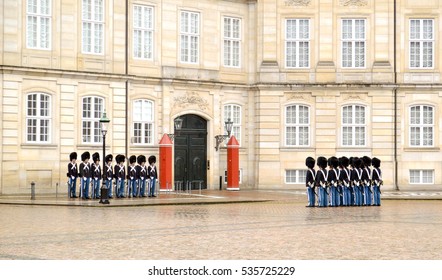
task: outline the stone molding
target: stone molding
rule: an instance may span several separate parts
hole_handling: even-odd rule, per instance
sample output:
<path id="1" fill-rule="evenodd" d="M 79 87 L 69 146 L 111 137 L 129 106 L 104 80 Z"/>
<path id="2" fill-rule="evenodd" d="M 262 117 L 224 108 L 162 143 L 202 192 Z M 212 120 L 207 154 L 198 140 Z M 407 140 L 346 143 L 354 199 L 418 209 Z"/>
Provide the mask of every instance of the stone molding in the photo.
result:
<path id="1" fill-rule="evenodd" d="M 285 2 L 285 6 L 309 6 L 311 2 L 311 0 L 286 0 Z"/>
<path id="2" fill-rule="evenodd" d="M 366 6 L 368 5 L 368 1 L 366 0 L 340 0 L 340 5 L 343 6 Z"/>

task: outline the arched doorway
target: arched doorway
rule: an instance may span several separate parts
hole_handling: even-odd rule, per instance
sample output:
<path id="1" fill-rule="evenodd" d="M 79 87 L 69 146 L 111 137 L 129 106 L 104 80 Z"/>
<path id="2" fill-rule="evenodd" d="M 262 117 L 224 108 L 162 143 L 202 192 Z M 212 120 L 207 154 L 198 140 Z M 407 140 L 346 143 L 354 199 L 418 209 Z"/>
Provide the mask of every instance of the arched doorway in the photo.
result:
<path id="1" fill-rule="evenodd" d="M 199 183 L 202 189 L 207 189 L 207 121 L 198 115 L 190 114 L 180 116 L 183 121 L 181 130 L 175 131 L 174 148 L 175 153 L 174 158 L 174 182 L 182 182 L 185 190 L 189 185 L 193 189 L 199 189 Z"/>

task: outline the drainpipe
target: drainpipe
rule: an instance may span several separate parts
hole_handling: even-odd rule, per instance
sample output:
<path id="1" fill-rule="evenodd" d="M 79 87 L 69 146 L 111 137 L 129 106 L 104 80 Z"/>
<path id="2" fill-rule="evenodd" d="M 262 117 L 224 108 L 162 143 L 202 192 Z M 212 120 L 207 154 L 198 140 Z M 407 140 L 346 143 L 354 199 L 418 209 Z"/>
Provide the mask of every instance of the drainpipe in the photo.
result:
<path id="1" fill-rule="evenodd" d="M 397 37 L 397 4 L 396 0 L 394 0 L 394 61 L 394 98 L 394 180 L 395 190 L 399 192 L 398 177 L 398 162 L 397 158 L 398 154 L 397 149 L 398 149 L 397 140 L 398 142 L 397 127 L 397 121 L 398 117 L 397 115 L 398 111 L 397 88 L 398 90 L 397 79 L 397 45 L 396 47 L 397 40 L 396 35 Z"/>
<path id="2" fill-rule="evenodd" d="M 128 119 L 129 117 L 128 113 L 129 91 L 128 69 L 129 47 L 129 35 L 128 33 L 129 29 L 128 24 L 129 26 L 129 0 L 126 0 L 126 4 L 125 27 L 125 49 L 126 47 L 125 56 L 125 73 L 126 77 L 125 86 L 125 133 L 126 137 L 125 146 L 125 153 L 126 157 L 129 157 L 128 153 L 130 137 L 129 132 L 130 130 L 128 129 L 129 125 Z"/>

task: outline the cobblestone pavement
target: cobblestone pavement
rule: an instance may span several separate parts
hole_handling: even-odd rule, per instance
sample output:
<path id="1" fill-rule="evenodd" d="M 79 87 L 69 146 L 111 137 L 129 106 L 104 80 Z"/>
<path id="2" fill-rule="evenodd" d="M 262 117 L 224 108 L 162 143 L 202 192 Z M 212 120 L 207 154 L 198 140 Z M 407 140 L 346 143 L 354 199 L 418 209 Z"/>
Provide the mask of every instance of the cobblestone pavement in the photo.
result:
<path id="1" fill-rule="evenodd" d="M 305 195 L 257 203 L 212 204 L 195 204 L 125 207 L 95 207 L 16 205 L 0 204 L 0 259 L 148 259 L 356 259 L 442 259 L 442 200 L 384 200 L 380 207 L 305 208 Z"/>

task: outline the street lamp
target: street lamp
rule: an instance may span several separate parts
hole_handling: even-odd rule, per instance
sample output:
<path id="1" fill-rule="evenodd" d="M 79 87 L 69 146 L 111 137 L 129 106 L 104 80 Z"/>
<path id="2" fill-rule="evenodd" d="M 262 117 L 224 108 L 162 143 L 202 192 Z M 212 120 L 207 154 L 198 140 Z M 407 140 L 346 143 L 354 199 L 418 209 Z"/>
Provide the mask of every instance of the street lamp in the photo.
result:
<path id="1" fill-rule="evenodd" d="M 103 158 L 102 156 L 103 166 L 102 173 L 103 175 L 106 169 L 105 164 L 106 164 L 105 155 L 105 141 L 108 128 L 109 127 L 107 127 L 110 121 L 106 116 L 106 112 L 104 110 L 102 117 L 99 121 L 101 126 L 101 131 L 103 139 Z M 110 203 L 108 199 L 108 189 L 106 188 L 105 181 L 105 176 L 102 176 L 102 183 L 100 199 L 99 203 L 105 204 L 109 204 Z"/>
<path id="2" fill-rule="evenodd" d="M 227 121 L 225 121 L 225 130 L 227 131 L 227 135 L 216 135 L 215 138 L 216 142 L 216 146 L 215 147 L 216 151 L 218 151 L 219 147 L 220 144 L 227 139 L 231 138 L 230 137 L 231 131 L 232 131 L 233 123 L 229 117 Z"/>
<path id="3" fill-rule="evenodd" d="M 177 135 L 178 135 L 180 130 L 181 130 L 183 122 L 183 119 L 179 117 L 176 117 L 174 121 L 174 127 L 176 132 L 177 130 Z M 172 141 L 174 140 L 175 136 L 175 134 L 167 134 Z"/>

